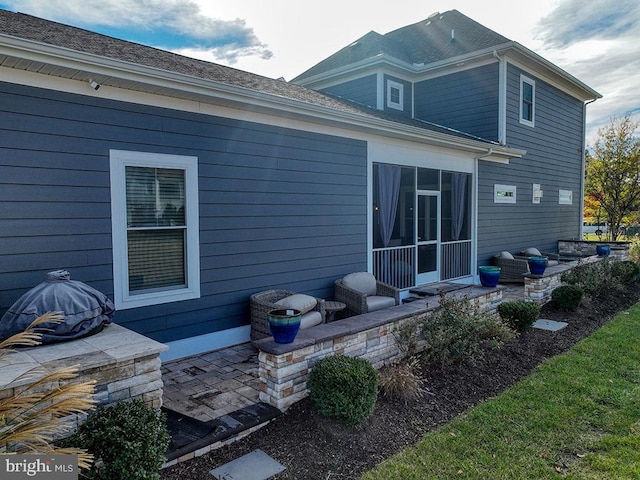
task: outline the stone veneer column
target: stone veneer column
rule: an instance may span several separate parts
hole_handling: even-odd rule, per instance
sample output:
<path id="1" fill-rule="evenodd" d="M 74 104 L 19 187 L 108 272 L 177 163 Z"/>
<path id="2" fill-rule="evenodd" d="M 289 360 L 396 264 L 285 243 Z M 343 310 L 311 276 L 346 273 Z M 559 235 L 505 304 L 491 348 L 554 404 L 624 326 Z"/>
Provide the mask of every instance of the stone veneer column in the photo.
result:
<path id="1" fill-rule="evenodd" d="M 109 404 L 123 400 L 140 398 L 152 408 L 159 409 L 162 404 L 162 393 L 161 362 L 158 354 L 169 347 L 115 324 L 106 325 L 102 332 L 91 336 L 65 342 L 21 349 L 4 357 L 0 363 L 0 398 L 6 398 L 17 392 L 25 390 L 27 386 L 42 377 L 42 372 L 49 372 L 61 368 L 77 365 L 79 370 L 77 381 L 96 380 L 95 393 L 99 405 Z M 57 385 L 46 385 L 42 388 L 53 389 Z M 73 417 L 76 424 L 83 418 Z"/>

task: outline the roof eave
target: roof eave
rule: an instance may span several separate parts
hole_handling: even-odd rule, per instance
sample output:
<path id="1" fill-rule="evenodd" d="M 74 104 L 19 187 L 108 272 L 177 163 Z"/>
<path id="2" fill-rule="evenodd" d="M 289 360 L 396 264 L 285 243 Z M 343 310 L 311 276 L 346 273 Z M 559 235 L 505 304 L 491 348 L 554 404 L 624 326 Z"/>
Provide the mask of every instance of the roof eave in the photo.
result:
<path id="1" fill-rule="evenodd" d="M 454 148 L 483 155 L 491 150 L 490 160 L 502 161 L 523 156 L 527 152 L 477 140 L 463 138 L 382 119 L 339 110 L 298 100 L 174 72 L 33 41 L 0 34 L 0 54 L 73 70 L 78 72 L 71 80 L 84 81 L 91 77 L 108 86 L 108 78 L 133 82 L 139 86 L 136 90 L 145 91 L 145 86 L 153 93 L 159 88 L 169 90 L 179 97 L 181 93 L 198 96 L 200 101 L 225 105 L 252 111 L 264 111 L 284 117 L 311 120 L 325 124 L 348 125 L 353 129 L 445 147 Z"/>

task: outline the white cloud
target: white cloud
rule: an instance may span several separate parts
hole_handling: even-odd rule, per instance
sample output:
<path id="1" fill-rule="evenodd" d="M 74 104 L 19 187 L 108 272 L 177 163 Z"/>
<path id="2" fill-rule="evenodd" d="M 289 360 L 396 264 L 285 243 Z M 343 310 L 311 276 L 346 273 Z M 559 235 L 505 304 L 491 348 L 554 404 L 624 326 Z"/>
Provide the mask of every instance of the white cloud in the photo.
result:
<path id="1" fill-rule="evenodd" d="M 22 12 L 48 19 L 96 30 L 98 26 L 116 30 L 121 38 L 149 44 L 162 48 L 187 51 L 187 47 L 195 51 L 208 51 L 211 60 L 233 64 L 242 56 L 254 56 L 264 59 L 270 58 L 272 54 L 267 45 L 260 41 L 244 19 L 237 18 L 221 19 L 204 14 L 198 3 L 193 0 L 101 0 L 98 6 L 82 0 L 11 0 L 3 2 L 9 7 Z"/>

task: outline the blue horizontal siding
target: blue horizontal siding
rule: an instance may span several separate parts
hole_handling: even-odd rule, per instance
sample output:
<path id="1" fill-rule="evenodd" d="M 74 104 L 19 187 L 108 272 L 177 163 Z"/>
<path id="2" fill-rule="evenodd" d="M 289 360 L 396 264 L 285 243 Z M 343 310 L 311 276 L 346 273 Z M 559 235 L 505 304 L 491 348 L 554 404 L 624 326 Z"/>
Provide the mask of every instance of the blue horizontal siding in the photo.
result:
<path id="1" fill-rule="evenodd" d="M 366 143 L 347 138 L 127 103 L 0 83 L 0 236 L 0 316 L 23 293 L 42 281 L 48 271 L 66 267 L 73 277 L 113 296 L 110 208 L 109 149 L 117 149 L 198 156 L 199 164 L 201 299 L 117 311 L 116 322 L 161 341 L 171 341 L 248 324 L 248 298 L 254 292 L 272 288 L 284 288 L 325 297 L 333 297 L 333 280 L 349 272 L 366 268 Z"/>
<path id="2" fill-rule="evenodd" d="M 323 92 L 340 98 L 347 99 L 354 102 L 374 108 L 377 108 L 377 77 L 375 74 L 345 82 L 322 89 Z"/>
<path id="3" fill-rule="evenodd" d="M 489 140 L 497 141 L 498 133 L 499 79 L 498 63 L 482 66 L 418 82 L 415 85 L 415 110 L 414 114 L 416 118 L 442 125 Z"/>
<path id="4" fill-rule="evenodd" d="M 525 149 L 527 153 L 522 159 L 512 159 L 509 165 L 499 165 L 481 161 L 479 171 L 478 257 L 482 264 L 492 255 L 503 250 L 516 252 L 532 246 L 541 250 L 556 251 L 558 240 L 575 238 L 579 235 L 581 222 L 580 214 L 583 143 L 583 103 L 530 74 L 524 74 L 536 82 L 535 116 L 535 127 L 519 123 L 520 77 L 522 71 L 513 65 L 509 65 L 507 71 L 507 142 L 510 147 Z M 497 183 L 517 186 L 517 200 L 515 204 L 493 204 L 493 186 Z M 558 193 L 560 189 L 573 191 L 573 205 L 558 205 Z M 532 183 L 540 184 L 544 194 L 539 204 L 532 204 Z"/>

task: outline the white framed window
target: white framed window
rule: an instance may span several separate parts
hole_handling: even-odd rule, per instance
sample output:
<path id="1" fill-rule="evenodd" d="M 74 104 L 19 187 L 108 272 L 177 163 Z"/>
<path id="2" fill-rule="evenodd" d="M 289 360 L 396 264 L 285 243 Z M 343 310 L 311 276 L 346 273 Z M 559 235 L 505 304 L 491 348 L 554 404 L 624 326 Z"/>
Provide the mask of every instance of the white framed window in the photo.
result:
<path id="1" fill-rule="evenodd" d="M 494 203 L 516 203 L 516 186 L 508 185 L 494 184 Z"/>
<path id="2" fill-rule="evenodd" d="M 572 205 L 572 191 L 570 190 L 564 190 L 560 189 L 559 192 L 559 204 L 562 205 Z"/>
<path id="3" fill-rule="evenodd" d="M 115 150 L 110 150 L 110 162 L 114 295 L 116 308 L 124 309 L 196 298 L 200 296 L 198 179 L 198 157 Z"/>
<path id="4" fill-rule="evenodd" d="M 404 85 L 398 82 L 387 80 L 387 107 L 392 108 L 399 110 L 404 110 Z"/>
<path id="5" fill-rule="evenodd" d="M 521 123 L 532 127 L 535 126 L 535 81 L 521 74 L 520 79 L 520 114 L 519 118 Z"/>

